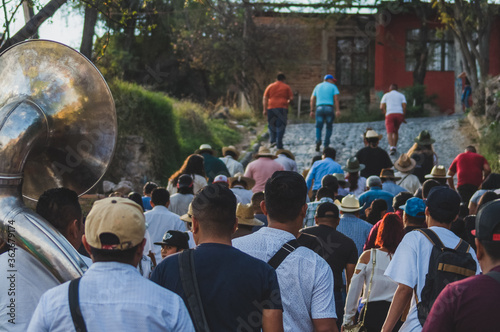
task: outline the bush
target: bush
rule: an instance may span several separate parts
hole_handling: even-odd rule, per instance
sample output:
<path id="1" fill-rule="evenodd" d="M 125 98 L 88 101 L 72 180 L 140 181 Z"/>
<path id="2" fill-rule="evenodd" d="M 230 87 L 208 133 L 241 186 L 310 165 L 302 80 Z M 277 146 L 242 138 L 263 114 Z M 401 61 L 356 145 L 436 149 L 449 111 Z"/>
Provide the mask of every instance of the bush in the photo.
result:
<path id="1" fill-rule="evenodd" d="M 406 116 L 407 118 L 416 117 L 424 117 L 428 115 L 424 107 L 424 104 L 436 105 L 435 101 L 437 97 L 436 93 L 430 96 L 426 94 L 426 85 L 415 84 L 415 85 L 404 88 L 402 92 L 405 96 L 407 101 Z"/>
<path id="2" fill-rule="evenodd" d="M 369 89 L 364 89 L 356 94 L 354 98 L 354 102 L 350 113 L 346 114 L 342 113 L 341 117 L 338 120 L 338 122 L 362 122 L 379 121 L 384 119 L 384 115 L 377 106 L 370 107 L 369 93 Z"/>
<path id="3" fill-rule="evenodd" d="M 495 121 L 488 126 L 485 130 L 479 141 L 480 151 L 483 156 L 487 159 L 493 172 L 500 173 L 500 164 L 499 160 L 500 150 L 500 127 L 499 123 Z"/>

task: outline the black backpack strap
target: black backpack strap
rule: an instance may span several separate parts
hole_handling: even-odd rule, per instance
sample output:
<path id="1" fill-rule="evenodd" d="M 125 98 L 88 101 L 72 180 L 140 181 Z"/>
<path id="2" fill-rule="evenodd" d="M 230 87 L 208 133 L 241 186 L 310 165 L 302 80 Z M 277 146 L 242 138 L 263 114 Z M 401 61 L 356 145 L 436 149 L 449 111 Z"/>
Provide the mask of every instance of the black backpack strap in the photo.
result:
<path id="1" fill-rule="evenodd" d="M 486 274 L 486 275 L 494 279 L 499 283 L 500 283 L 500 272 L 495 271 L 491 271 Z"/>
<path id="2" fill-rule="evenodd" d="M 459 243 L 455 248 L 456 251 L 465 253 L 469 252 L 470 248 L 470 245 L 465 241 L 464 241 L 461 239 Z"/>
<path id="3" fill-rule="evenodd" d="M 444 244 L 442 242 L 435 232 L 429 229 L 417 229 L 415 230 L 421 233 L 435 246 L 441 250 L 445 248 Z"/>
<path id="4" fill-rule="evenodd" d="M 194 250 L 190 249 L 180 253 L 178 258 L 179 262 L 179 269 L 180 277 L 185 295 L 192 317 L 191 316 L 196 332 L 208 332 L 210 331 L 204 312 L 195 270 L 194 261 Z"/>
<path id="5" fill-rule="evenodd" d="M 300 246 L 299 242 L 295 239 L 293 239 L 283 245 L 276 253 L 268 262 L 268 264 L 276 270 L 279 266 L 285 259 L 287 256 Z"/>
<path id="6" fill-rule="evenodd" d="M 71 281 L 69 285 L 68 295 L 70 312 L 72 317 L 76 332 L 87 332 L 86 325 L 82 315 L 81 310 L 79 303 L 79 283 L 82 278 L 78 278 Z"/>

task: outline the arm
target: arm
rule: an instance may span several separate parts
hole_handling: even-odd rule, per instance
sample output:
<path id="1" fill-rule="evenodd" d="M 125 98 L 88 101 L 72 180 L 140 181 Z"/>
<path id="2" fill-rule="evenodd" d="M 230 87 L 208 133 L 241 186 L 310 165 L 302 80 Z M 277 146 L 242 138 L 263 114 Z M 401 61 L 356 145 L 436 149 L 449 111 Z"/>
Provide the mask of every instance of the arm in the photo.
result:
<path id="1" fill-rule="evenodd" d="M 284 331 L 283 326 L 283 311 L 280 309 L 265 309 L 263 310 L 262 319 L 262 331 L 265 332 L 282 332 Z"/>
<path id="2" fill-rule="evenodd" d="M 386 103 L 381 103 L 380 108 L 381 109 L 383 114 L 385 115 L 386 113 Z"/>
<path id="3" fill-rule="evenodd" d="M 451 177 L 447 179 L 448 184 L 451 189 L 455 190 L 454 184 L 454 180 L 453 177 L 455 174 L 455 172 L 450 169 L 449 171 L 448 169 L 448 176 L 449 176 Z"/>
<path id="4" fill-rule="evenodd" d="M 483 166 L 483 180 L 484 182 L 484 178 L 485 180 L 487 176 L 491 173 L 491 169 L 487 161 L 485 161 L 485 164 Z"/>
<path id="5" fill-rule="evenodd" d="M 400 283 L 396 291 L 388 313 L 381 332 L 387 332 L 392 331 L 397 322 L 402 315 L 404 310 L 411 299 L 413 291 L 410 287 Z"/>
<path id="6" fill-rule="evenodd" d="M 354 317 L 355 317 L 358 305 L 358 300 L 362 292 L 364 283 L 366 282 L 366 265 L 370 259 L 370 251 L 363 252 L 358 261 L 358 264 L 354 273 L 352 277 L 351 282 L 348 288 L 347 296 L 345 304 L 345 309 L 344 320 L 343 325 L 352 325 L 354 322 Z"/>
<path id="7" fill-rule="evenodd" d="M 404 118 L 406 118 L 406 106 L 407 104 L 406 103 L 402 103 L 403 113 Z"/>
<path id="8" fill-rule="evenodd" d="M 267 115 L 268 98 L 266 95 L 265 96 L 264 94 L 263 101 L 263 115 Z"/>
<path id="9" fill-rule="evenodd" d="M 316 169 L 314 163 L 310 170 L 306 178 L 307 190 L 309 191 L 311 189 L 313 182 L 313 180 L 315 176 Z"/>
<path id="10" fill-rule="evenodd" d="M 340 110 L 338 94 L 337 93 L 334 97 L 334 101 L 336 110 L 336 115 L 338 118 L 341 114 Z"/>
<path id="11" fill-rule="evenodd" d="M 355 266 L 355 264 L 347 264 L 345 269 L 346 283 L 346 288 L 349 289 L 349 288 L 353 274 L 354 274 Z"/>
<path id="12" fill-rule="evenodd" d="M 469 208 L 469 215 L 475 215 L 477 212 L 477 203 L 473 202 L 472 203 L 472 199 L 469 203 L 468 210 Z"/>
<path id="13" fill-rule="evenodd" d="M 314 118 L 315 108 L 316 98 L 313 94 L 311 97 L 310 104 L 310 117 L 313 118 Z"/>
<path id="14" fill-rule="evenodd" d="M 336 319 L 332 318 L 325 318 L 323 319 L 314 319 L 312 320 L 315 332 L 338 332 L 338 329 L 336 323 Z"/>

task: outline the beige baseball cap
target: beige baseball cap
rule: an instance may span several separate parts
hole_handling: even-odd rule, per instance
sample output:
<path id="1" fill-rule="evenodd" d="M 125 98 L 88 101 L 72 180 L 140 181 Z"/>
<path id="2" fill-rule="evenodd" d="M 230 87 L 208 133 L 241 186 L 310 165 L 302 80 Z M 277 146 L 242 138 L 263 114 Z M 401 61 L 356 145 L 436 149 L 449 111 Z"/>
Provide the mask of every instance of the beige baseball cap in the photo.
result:
<path id="1" fill-rule="evenodd" d="M 97 249 L 112 250 L 124 250 L 129 249 L 141 243 L 144 238 L 146 228 L 144 215 L 141 208 L 138 204 L 127 198 L 109 197 L 95 202 L 85 222 L 85 236 L 89 245 Z M 101 235 L 106 233 L 115 235 L 118 243 L 101 243 Z"/>

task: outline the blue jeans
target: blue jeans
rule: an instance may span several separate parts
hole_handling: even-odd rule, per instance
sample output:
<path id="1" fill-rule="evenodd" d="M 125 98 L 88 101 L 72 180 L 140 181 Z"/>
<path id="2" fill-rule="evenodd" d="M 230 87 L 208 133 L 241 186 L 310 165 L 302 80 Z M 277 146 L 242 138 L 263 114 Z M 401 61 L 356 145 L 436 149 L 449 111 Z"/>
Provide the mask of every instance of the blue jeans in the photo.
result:
<path id="1" fill-rule="evenodd" d="M 268 126 L 270 137 L 270 143 L 276 143 L 276 147 L 279 149 L 283 149 L 283 138 L 285 131 L 287 120 L 288 109 L 282 108 L 267 109 L 268 122 Z"/>
<path id="2" fill-rule="evenodd" d="M 321 144 L 322 140 L 322 129 L 326 121 L 326 131 L 324 143 L 324 147 L 328 147 L 330 143 L 330 138 L 332 134 L 332 129 L 335 116 L 333 109 L 333 106 L 327 105 L 318 105 L 316 111 L 316 143 Z"/>

